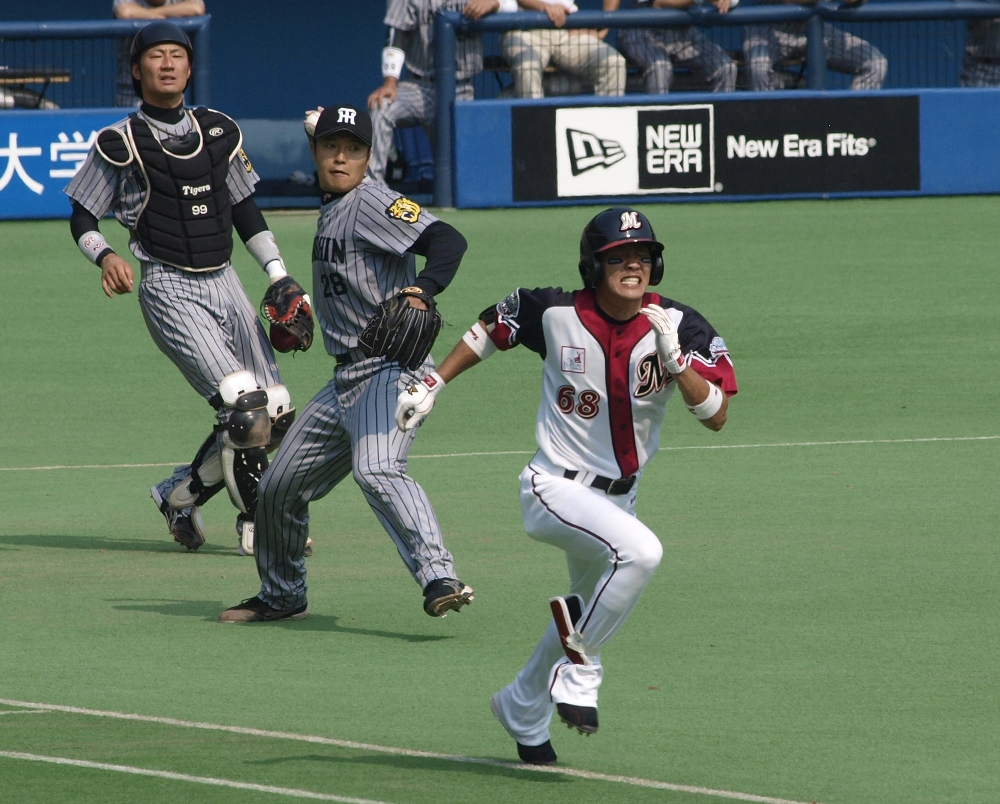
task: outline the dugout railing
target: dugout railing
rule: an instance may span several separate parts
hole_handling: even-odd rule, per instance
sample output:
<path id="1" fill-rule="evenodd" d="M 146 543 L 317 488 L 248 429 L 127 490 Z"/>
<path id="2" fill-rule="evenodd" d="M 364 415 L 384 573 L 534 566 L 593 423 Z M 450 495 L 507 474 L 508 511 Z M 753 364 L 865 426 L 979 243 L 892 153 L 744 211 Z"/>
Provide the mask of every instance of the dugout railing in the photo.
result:
<path id="1" fill-rule="evenodd" d="M 695 6 L 685 11 L 665 9 L 624 10 L 612 12 L 580 11 L 566 16 L 566 29 L 674 28 L 693 26 L 701 30 L 729 29 L 731 35 L 745 25 L 805 22 L 807 34 L 806 56 L 801 68 L 804 88 L 815 91 L 828 90 L 827 59 L 823 36 L 823 22 L 831 22 L 848 27 L 869 24 L 896 26 L 917 23 L 947 22 L 1000 17 L 1000 4 L 975 0 L 921 0 L 917 2 L 881 2 L 849 9 L 832 1 L 811 5 L 739 6 L 727 14 L 720 14 L 710 5 Z M 459 36 L 493 35 L 497 37 L 507 31 L 555 28 L 545 14 L 534 12 L 495 14 L 474 21 L 454 12 L 438 12 L 435 18 L 435 85 L 436 93 L 434 167 L 434 204 L 449 208 L 453 203 L 453 114 L 456 91 L 456 43 Z M 953 28 L 944 54 L 957 65 L 961 60 L 964 31 Z M 930 44 L 940 46 L 942 37 L 934 33 L 928 39 Z M 912 36 L 901 40 L 902 46 L 913 47 Z"/>
<path id="2" fill-rule="evenodd" d="M 109 20 L 105 21 L 0 22 L 0 108 L 90 108 L 115 106 L 118 81 L 123 53 L 127 59 L 127 44 L 149 20 Z M 170 20 L 190 35 L 196 54 L 188 92 L 189 102 L 196 105 L 209 104 L 210 50 L 210 15 Z"/>

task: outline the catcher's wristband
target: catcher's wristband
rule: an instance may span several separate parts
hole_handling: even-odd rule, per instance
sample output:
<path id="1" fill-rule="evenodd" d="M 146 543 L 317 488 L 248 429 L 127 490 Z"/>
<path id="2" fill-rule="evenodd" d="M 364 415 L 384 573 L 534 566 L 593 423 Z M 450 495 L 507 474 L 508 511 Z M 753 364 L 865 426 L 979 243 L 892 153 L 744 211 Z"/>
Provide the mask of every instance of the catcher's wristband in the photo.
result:
<path id="1" fill-rule="evenodd" d="M 706 420 L 711 418 L 721 409 L 724 398 L 723 394 L 719 387 L 713 383 L 709 382 L 709 396 L 702 402 L 693 406 L 687 406 L 689 411 L 699 420 Z"/>
<path id="2" fill-rule="evenodd" d="M 96 265 L 100 266 L 101 260 L 110 253 L 115 253 L 105 240 L 102 234 L 98 231 L 92 230 L 81 235 L 77 242 L 78 246 L 87 259 Z"/>
<path id="3" fill-rule="evenodd" d="M 383 77 L 393 77 L 397 79 L 401 76 L 402 71 L 405 61 L 405 54 L 403 50 L 393 47 L 385 47 L 382 52 L 382 73 Z"/>
<path id="4" fill-rule="evenodd" d="M 267 230 L 258 233 L 245 242 L 245 246 L 250 254 L 267 273 L 272 282 L 287 275 L 287 271 L 282 260 L 272 232 Z"/>
<path id="5" fill-rule="evenodd" d="M 477 321 L 463 336 L 463 340 L 481 361 L 486 359 L 498 350 L 481 322 Z"/>

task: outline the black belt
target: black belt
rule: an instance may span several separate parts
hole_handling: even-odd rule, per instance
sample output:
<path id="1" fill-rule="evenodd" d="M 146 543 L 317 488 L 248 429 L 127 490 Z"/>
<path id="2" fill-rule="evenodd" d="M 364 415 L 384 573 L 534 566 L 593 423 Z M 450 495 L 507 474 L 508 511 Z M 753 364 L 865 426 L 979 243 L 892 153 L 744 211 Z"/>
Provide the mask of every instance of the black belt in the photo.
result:
<path id="1" fill-rule="evenodd" d="M 634 485 L 637 478 L 636 474 L 626 478 L 614 479 L 601 476 L 596 476 L 588 485 L 593 488 L 603 491 L 610 495 L 623 495 L 629 493 Z M 574 480 L 579 473 L 577 470 L 564 470 L 564 478 Z"/>

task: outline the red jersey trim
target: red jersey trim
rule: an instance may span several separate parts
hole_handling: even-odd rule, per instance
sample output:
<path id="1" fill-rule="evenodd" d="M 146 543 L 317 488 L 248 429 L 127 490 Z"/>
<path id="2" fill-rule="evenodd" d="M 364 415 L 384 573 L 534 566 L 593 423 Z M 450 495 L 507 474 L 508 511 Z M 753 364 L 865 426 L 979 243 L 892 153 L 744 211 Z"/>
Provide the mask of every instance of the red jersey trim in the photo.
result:
<path id="1" fill-rule="evenodd" d="M 616 460 L 621 472 L 621 477 L 629 477 L 639 470 L 638 453 L 635 441 L 629 371 L 632 351 L 641 339 L 650 332 L 651 327 L 646 316 L 638 314 L 631 321 L 616 324 L 609 321 L 598 311 L 594 289 L 587 288 L 577 294 L 574 305 L 580 321 L 601 347 L 605 358 L 605 380 L 611 437 Z M 641 304 L 645 306 L 656 301 L 656 294 L 646 293 Z"/>

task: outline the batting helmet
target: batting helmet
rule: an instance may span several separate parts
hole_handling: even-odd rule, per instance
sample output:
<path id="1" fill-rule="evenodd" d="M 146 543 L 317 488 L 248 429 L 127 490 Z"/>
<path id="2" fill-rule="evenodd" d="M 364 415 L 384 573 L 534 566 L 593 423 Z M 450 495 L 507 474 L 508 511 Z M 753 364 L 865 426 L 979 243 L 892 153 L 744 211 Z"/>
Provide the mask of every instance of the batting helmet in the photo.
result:
<path id="1" fill-rule="evenodd" d="M 137 64 L 143 52 L 154 45 L 169 43 L 178 44 L 186 49 L 188 56 L 189 62 L 193 68 L 193 46 L 187 34 L 175 24 L 164 21 L 157 21 L 144 26 L 133 38 L 130 49 L 130 64 Z M 142 99 L 141 82 L 133 76 L 132 81 L 136 96 Z"/>
<path id="2" fill-rule="evenodd" d="M 648 243 L 652 262 L 650 274 L 650 285 L 656 285 L 662 280 L 664 269 L 662 254 L 664 247 L 656 238 L 649 220 L 639 211 L 624 206 L 607 209 L 595 216 L 584 228 L 581 239 L 579 269 L 585 287 L 594 287 L 600 279 L 601 273 L 600 253 L 626 243 Z"/>

